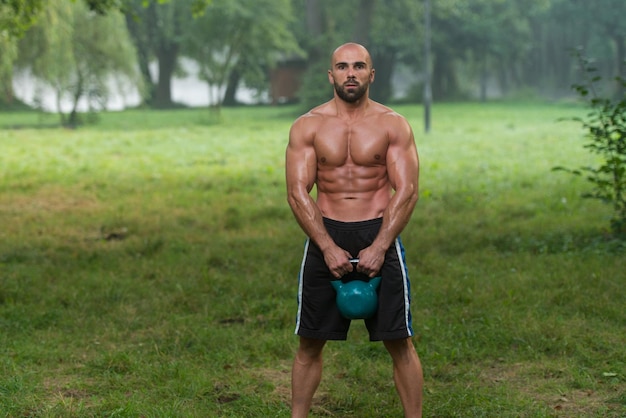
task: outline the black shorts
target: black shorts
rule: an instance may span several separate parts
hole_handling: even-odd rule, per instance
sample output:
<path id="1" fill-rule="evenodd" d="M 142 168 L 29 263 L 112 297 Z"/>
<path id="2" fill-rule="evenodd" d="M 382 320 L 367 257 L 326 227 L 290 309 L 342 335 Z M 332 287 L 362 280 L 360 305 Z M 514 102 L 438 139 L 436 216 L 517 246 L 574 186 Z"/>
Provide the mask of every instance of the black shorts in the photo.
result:
<path id="1" fill-rule="evenodd" d="M 305 244 L 305 251 L 299 274 L 298 301 L 298 308 L 295 333 L 303 337 L 326 340 L 346 340 L 351 321 L 343 317 L 336 306 L 336 293 L 330 282 L 335 279 L 327 267 L 320 249 L 309 238 Z M 387 251 L 380 275 L 382 279 L 378 292 L 379 299 L 377 312 L 372 318 L 364 320 L 369 333 L 370 341 L 401 339 L 413 336 L 410 307 L 410 284 L 401 239 L 398 237 Z M 382 218 L 358 222 L 341 222 L 324 218 L 325 227 L 335 242 L 353 256 L 357 256 L 360 250 L 369 246 L 376 237 L 382 223 Z M 345 281 L 365 276 L 360 273 L 354 272 L 341 278 Z"/>

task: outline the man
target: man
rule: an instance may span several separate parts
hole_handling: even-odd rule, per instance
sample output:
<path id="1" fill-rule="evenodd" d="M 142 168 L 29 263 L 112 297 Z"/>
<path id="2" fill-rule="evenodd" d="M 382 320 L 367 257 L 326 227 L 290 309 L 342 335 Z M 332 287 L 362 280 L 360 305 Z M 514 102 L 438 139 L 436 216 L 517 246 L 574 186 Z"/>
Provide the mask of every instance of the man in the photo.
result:
<path id="1" fill-rule="evenodd" d="M 360 44 L 347 43 L 333 51 L 328 77 L 335 90 L 333 99 L 313 109 L 296 120 L 291 128 L 286 154 L 286 177 L 288 200 L 295 217 L 308 238 L 300 274 L 296 333 L 300 339 L 292 370 L 292 417 L 306 417 L 322 375 L 322 351 L 327 340 L 346 340 L 350 321 L 341 316 L 335 302 L 335 292 L 330 283 L 334 279 L 381 276 L 378 312 L 365 322 L 372 341 L 382 340 L 393 361 L 394 379 L 406 417 L 421 417 L 423 380 L 420 361 L 412 343 L 409 285 L 400 233 L 408 223 L 418 198 L 418 156 L 412 131 L 407 121 L 389 108 L 369 99 L 369 86 L 374 80 L 374 71 L 368 51 Z M 317 189 L 317 199 L 309 195 L 315 185 Z M 350 260 L 355 258 L 359 261 L 353 265 Z"/>

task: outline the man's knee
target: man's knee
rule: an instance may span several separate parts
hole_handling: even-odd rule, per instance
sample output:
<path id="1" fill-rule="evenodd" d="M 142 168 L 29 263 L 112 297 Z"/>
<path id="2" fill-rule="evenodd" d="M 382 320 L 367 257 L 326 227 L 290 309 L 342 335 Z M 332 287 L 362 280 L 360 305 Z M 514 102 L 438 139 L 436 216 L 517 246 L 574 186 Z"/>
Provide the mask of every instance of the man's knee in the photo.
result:
<path id="1" fill-rule="evenodd" d="M 301 337 L 299 346 L 297 354 L 297 361 L 307 362 L 317 359 L 321 356 L 326 341 Z"/>
<path id="2" fill-rule="evenodd" d="M 413 356 L 415 352 L 415 349 L 413 344 L 411 338 L 406 338 L 407 339 L 389 340 L 384 342 L 385 347 L 393 358 L 399 360 L 403 358 L 409 358 Z"/>

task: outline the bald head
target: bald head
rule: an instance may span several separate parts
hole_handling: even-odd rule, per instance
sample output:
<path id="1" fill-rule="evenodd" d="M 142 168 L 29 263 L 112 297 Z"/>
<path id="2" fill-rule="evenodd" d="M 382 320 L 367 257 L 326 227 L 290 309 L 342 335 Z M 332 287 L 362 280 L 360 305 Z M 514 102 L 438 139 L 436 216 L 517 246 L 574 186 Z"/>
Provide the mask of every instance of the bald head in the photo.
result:
<path id="1" fill-rule="evenodd" d="M 367 49 L 363 46 L 357 43 L 345 43 L 334 50 L 331 56 L 331 69 L 335 66 L 337 62 L 365 62 L 369 68 L 372 68 L 372 62 L 371 57 Z"/>
<path id="2" fill-rule="evenodd" d="M 366 48 L 359 44 L 355 43 L 347 43 L 338 47 L 333 53 L 331 57 L 331 67 L 328 72 L 329 82 L 334 85 L 336 98 L 340 99 L 347 103 L 359 103 L 363 98 L 368 99 L 369 86 L 374 80 L 375 71 L 372 67 L 372 61 L 369 53 Z"/>

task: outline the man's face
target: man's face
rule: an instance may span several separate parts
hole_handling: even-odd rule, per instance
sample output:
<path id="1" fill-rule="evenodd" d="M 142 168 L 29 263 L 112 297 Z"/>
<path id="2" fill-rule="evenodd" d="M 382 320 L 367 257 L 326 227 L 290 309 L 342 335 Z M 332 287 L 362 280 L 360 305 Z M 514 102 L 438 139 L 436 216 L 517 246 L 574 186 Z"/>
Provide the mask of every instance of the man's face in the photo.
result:
<path id="1" fill-rule="evenodd" d="M 373 80 L 374 76 L 374 71 L 371 67 L 371 60 L 366 50 L 353 46 L 345 46 L 334 53 L 332 61 L 332 67 L 329 71 L 329 80 L 334 86 L 336 92 L 339 98 L 349 103 L 354 103 L 361 99 L 367 92 L 370 84 Z"/>

